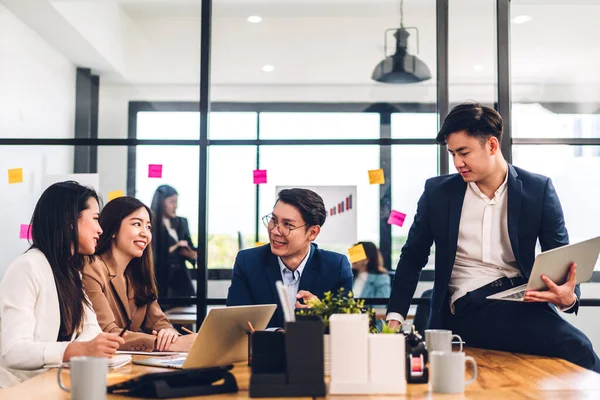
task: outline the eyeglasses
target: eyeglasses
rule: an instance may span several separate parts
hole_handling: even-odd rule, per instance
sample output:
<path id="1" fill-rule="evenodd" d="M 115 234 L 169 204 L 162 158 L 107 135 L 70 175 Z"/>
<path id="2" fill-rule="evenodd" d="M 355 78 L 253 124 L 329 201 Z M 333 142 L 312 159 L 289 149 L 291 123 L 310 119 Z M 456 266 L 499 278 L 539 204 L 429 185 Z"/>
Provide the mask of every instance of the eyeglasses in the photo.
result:
<path id="1" fill-rule="evenodd" d="M 294 230 L 305 226 L 309 224 L 305 224 L 296 227 L 286 222 L 280 222 L 270 214 L 263 216 L 262 220 L 264 225 L 270 233 L 275 227 L 278 227 L 280 233 L 284 236 L 287 236 Z"/>

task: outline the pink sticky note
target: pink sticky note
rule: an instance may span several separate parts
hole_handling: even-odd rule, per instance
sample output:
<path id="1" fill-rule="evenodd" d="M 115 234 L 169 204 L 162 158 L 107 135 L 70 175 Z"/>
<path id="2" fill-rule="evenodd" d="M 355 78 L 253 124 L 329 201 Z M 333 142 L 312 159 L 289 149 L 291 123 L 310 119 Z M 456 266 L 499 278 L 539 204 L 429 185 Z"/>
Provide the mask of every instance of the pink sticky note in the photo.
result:
<path id="1" fill-rule="evenodd" d="M 267 170 L 254 170 L 253 172 L 254 180 L 254 184 L 260 184 L 267 183 Z"/>
<path id="2" fill-rule="evenodd" d="M 388 220 L 388 224 L 392 224 L 395 225 L 402 227 L 405 219 L 406 218 L 406 214 L 393 210 L 392 210 Z"/>
<path id="3" fill-rule="evenodd" d="M 162 178 L 162 169 L 164 167 L 160 164 L 149 164 L 148 175 L 149 178 Z"/>
<path id="4" fill-rule="evenodd" d="M 31 225 L 27 224 L 21 224 L 20 227 L 20 231 L 19 238 L 21 239 L 25 239 L 32 240 L 31 231 Z"/>

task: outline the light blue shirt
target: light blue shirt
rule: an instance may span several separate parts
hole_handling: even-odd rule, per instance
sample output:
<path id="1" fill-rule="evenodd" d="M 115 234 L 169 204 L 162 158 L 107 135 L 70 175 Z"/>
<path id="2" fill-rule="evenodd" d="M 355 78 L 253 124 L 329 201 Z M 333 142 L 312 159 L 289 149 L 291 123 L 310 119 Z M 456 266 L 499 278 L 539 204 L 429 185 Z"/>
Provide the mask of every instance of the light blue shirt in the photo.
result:
<path id="1" fill-rule="evenodd" d="M 282 277 L 282 282 L 287 288 L 290 304 L 294 307 L 296 303 L 296 296 L 299 290 L 299 286 L 302 274 L 305 267 L 308 261 L 310 254 L 312 245 L 310 248 L 309 246 L 309 251 L 296 270 L 292 271 L 285 265 L 280 257 L 277 257 Z"/>

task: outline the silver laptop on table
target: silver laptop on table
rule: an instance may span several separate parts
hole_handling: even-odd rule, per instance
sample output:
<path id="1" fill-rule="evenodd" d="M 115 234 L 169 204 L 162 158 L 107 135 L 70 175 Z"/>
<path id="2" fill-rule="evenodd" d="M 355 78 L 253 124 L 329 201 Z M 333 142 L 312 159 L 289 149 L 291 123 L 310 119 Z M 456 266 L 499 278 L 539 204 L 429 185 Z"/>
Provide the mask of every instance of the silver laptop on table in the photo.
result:
<path id="1" fill-rule="evenodd" d="M 600 251 L 600 237 L 591 239 L 557 248 L 538 254 L 535 260 L 531 274 L 528 283 L 487 297 L 489 299 L 515 301 L 523 301 L 526 290 L 534 290 L 539 291 L 549 289 L 540 277 L 544 274 L 557 284 L 562 284 L 566 282 L 568 277 L 569 268 L 572 262 L 577 263 L 576 278 L 576 283 L 581 283 L 589 281 L 593 273 Z"/>
<path id="2" fill-rule="evenodd" d="M 210 310 L 198 333 L 197 337 L 187 356 L 182 355 L 136 359 L 132 362 L 136 364 L 159 367 L 178 368 L 188 369 L 221 366 L 248 360 L 248 344 L 247 333 L 249 329 L 248 321 L 257 330 L 264 330 L 276 309 L 277 304 L 266 304 L 268 305 L 234 306 Z"/>

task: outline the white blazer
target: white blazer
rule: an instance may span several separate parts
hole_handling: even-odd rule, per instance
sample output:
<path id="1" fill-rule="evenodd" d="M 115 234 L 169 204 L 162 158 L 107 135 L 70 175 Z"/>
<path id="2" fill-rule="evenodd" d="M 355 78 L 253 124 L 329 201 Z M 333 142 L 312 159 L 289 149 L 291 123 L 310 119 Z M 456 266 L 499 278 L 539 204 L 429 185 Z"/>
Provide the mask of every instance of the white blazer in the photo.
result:
<path id="1" fill-rule="evenodd" d="M 64 352 L 70 342 L 57 342 L 60 326 L 60 314 L 58 294 L 51 267 L 43 253 L 37 249 L 32 249 L 20 256 L 10 264 L 6 271 L 0 286 L 0 387 L 8 387 L 30 378 L 44 371 L 45 367 L 58 365 L 62 363 Z M 83 330 L 78 334 L 74 334 L 72 340 L 81 341 L 90 341 L 101 332 L 94 311 L 88 307 L 84 307 L 85 311 Z"/>

